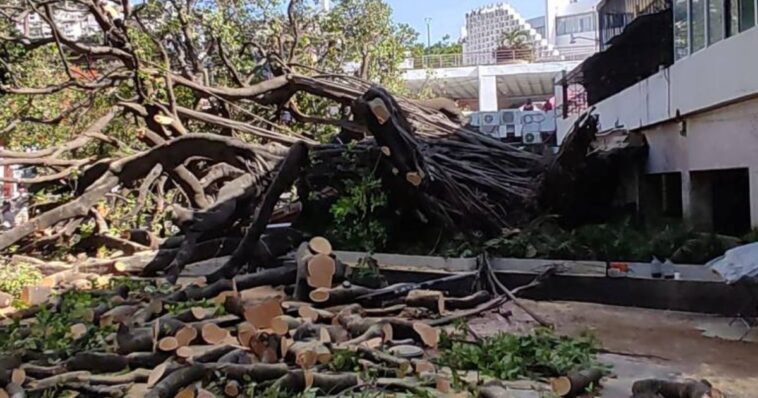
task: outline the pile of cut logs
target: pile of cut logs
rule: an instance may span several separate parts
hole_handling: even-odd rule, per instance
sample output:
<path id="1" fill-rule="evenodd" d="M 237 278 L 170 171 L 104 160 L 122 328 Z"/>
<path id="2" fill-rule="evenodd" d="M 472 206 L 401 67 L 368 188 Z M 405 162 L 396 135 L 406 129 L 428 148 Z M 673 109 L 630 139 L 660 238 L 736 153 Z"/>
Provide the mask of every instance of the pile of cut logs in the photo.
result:
<path id="1" fill-rule="evenodd" d="M 362 388 L 412 391 L 425 387 L 447 389 L 448 379 L 439 377 L 431 358 L 440 339 L 440 326 L 499 307 L 509 299 L 480 291 L 465 297 L 451 297 L 433 288 L 452 282 L 475 279 L 475 273 L 456 274 L 421 283 L 405 283 L 373 289 L 345 282 L 351 270 L 335 257 L 330 242 L 320 236 L 305 242 L 281 265 L 207 283 L 204 277 L 180 277 L 174 286 L 161 280 L 132 277 L 114 280 L 109 289 L 96 288 L 109 277 L 104 272 L 127 274 L 141 271 L 133 264 L 128 271 L 122 263 L 99 260 L 100 272 L 94 274 L 95 264 L 82 262 L 89 270 L 70 269 L 46 275 L 41 286 L 26 288 L 24 298 L 31 306 L 11 314 L 1 328 L 19 328 L 14 335 L 23 336 L 24 325 L 31 327 L 41 313 L 61 311 L 66 307 L 64 290 L 79 289 L 102 299 L 95 307 L 81 311 L 81 321 L 71 324 L 69 334 L 74 340 L 87 338 L 89 329 L 111 327 L 115 331 L 106 337 L 106 346 L 96 351 L 65 352 L 42 352 L 26 349 L 5 353 L 0 359 L 0 396 L 20 397 L 27 393 L 73 391 L 85 396 L 207 397 L 220 390 L 226 396 L 246 396 L 245 388 L 251 384 L 274 387 L 292 394 L 312 388 L 325 395 Z M 333 361 L 339 355 L 354 357 L 359 368 L 338 369 Z M 379 379 L 361 380 L 362 370 L 370 370 Z M 136 281 L 155 289 L 129 288 Z M 170 310 L 182 302 L 181 311 Z"/>

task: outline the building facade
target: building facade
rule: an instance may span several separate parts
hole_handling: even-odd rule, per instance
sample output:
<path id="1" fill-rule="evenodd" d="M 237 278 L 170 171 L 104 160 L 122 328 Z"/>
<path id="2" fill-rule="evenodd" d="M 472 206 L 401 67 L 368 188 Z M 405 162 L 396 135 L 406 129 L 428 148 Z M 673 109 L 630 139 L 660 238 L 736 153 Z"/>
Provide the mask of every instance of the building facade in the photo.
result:
<path id="1" fill-rule="evenodd" d="M 598 31 L 598 0 L 545 0 L 546 13 L 545 20 L 545 38 L 557 51 L 567 58 L 586 57 L 596 52 L 600 46 Z"/>
<path id="2" fill-rule="evenodd" d="M 53 10 L 53 16 L 56 23 L 62 34 L 66 37 L 73 40 L 78 40 L 82 38 L 95 35 L 100 32 L 100 28 L 92 14 L 85 9 L 79 4 L 72 2 L 63 4 Z M 42 18 L 38 13 L 29 13 L 16 25 L 17 29 L 25 35 L 33 39 L 45 37 L 50 37 L 52 34 L 50 27 Z"/>
<path id="3" fill-rule="evenodd" d="M 646 42 L 649 28 L 645 21 L 655 21 L 656 14 L 670 18 L 671 39 L 667 54 L 647 54 L 652 66 L 661 59 L 672 59 L 656 68 L 646 67 L 642 78 L 591 104 L 599 118 L 601 131 L 620 129 L 643 135 L 649 146 L 648 160 L 635 180 L 630 182 L 641 215 L 650 220 L 662 216 L 683 218 L 699 229 L 737 235 L 758 227 L 758 80 L 754 77 L 758 66 L 758 54 L 755 50 L 758 42 L 758 0 L 671 0 L 655 14 L 643 14 L 632 20 L 604 51 L 588 61 L 597 66 L 580 65 L 577 70 L 584 74 L 584 82 L 593 80 L 585 74 L 604 69 L 617 62 L 614 46 L 626 46 L 629 51 L 637 41 Z M 564 123 L 571 121 L 570 115 L 565 115 Z M 590 92 L 595 89 L 591 84 L 586 87 Z"/>
<path id="4" fill-rule="evenodd" d="M 464 63 L 468 65 L 485 64 L 492 64 L 497 62 L 497 50 L 503 47 L 504 37 L 508 32 L 521 31 L 525 34 L 527 46 L 534 57 L 542 57 L 553 54 L 553 49 L 536 29 L 534 29 L 510 4 L 502 3 L 483 7 L 468 12 L 465 16 L 465 24 L 463 42 L 463 51 Z"/>

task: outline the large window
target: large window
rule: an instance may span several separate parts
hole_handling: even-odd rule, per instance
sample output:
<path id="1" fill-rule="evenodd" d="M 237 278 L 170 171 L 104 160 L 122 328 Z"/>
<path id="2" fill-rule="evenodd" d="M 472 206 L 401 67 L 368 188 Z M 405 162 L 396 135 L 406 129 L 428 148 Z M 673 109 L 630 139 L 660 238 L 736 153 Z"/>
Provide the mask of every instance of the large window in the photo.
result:
<path id="1" fill-rule="evenodd" d="M 724 0 L 708 0 L 708 43 L 711 44 L 718 42 L 724 38 L 725 20 Z"/>
<path id="2" fill-rule="evenodd" d="M 595 31 L 595 19 L 593 13 L 588 13 L 586 14 L 582 14 L 556 18 L 556 35 L 563 35 Z"/>
<path id="3" fill-rule="evenodd" d="M 739 26 L 740 32 L 744 31 L 751 28 L 755 25 L 756 11 L 756 7 L 755 0 L 737 0 L 739 3 L 739 15 L 740 21 Z"/>
<path id="4" fill-rule="evenodd" d="M 691 29 L 692 51 L 693 53 L 704 48 L 706 44 L 705 35 L 705 6 L 706 0 L 691 0 L 690 10 L 691 20 Z"/>
<path id="5" fill-rule="evenodd" d="M 676 60 L 686 57 L 689 53 L 689 31 L 688 4 L 689 0 L 674 0 L 674 52 Z"/>

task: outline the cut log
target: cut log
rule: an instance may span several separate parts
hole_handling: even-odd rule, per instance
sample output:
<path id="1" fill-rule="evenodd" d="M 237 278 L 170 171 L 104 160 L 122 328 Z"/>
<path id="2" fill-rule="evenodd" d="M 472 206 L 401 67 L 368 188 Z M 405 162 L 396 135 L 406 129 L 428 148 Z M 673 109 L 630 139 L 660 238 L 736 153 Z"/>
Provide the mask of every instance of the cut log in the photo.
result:
<path id="1" fill-rule="evenodd" d="M 126 356 L 130 368 L 135 369 L 139 368 L 152 369 L 164 362 L 170 357 L 170 353 L 158 352 L 134 352 L 127 355 Z"/>
<path id="2" fill-rule="evenodd" d="M 286 315 L 279 315 L 271 320 L 271 328 L 276 334 L 281 335 L 285 335 L 291 330 L 295 329 L 303 323 L 302 320 Z"/>
<path id="3" fill-rule="evenodd" d="M 182 389 L 176 394 L 174 398 L 195 398 L 196 396 L 196 388 L 193 384 L 189 386 Z"/>
<path id="4" fill-rule="evenodd" d="M 277 299 L 268 300 L 261 304 L 245 308 L 244 315 L 245 319 L 256 328 L 263 329 L 271 328 L 271 324 L 273 319 L 278 316 L 283 315 L 281 304 L 281 301 Z"/>
<path id="5" fill-rule="evenodd" d="M 396 369 L 400 373 L 398 377 L 403 377 L 409 373 L 412 369 L 411 363 L 407 359 L 399 358 L 375 349 L 363 346 L 357 346 L 357 351 L 360 355 L 376 363 L 382 363 Z"/>
<path id="6" fill-rule="evenodd" d="M 307 369 L 313 368 L 317 363 L 326 364 L 331 361 L 332 355 L 328 347 L 319 341 L 310 341 L 302 342 L 296 341 L 288 347 L 286 359 L 295 363 L 302 368 Z"/>
<path id="7" fill-rule="evenodd" d="M 335 306 L 357 302 L 355 301 L 360 296 L 371 293 L 375 290 L 360 286 L 353 285 L 348 287 L 339 287 L 330 289 L 320 288 L 313 290 L 309 296 L 310 300 L 320 306 L 325 307 Z"/>
<path id="8" fill-rule="evenodd" d="M 164 352 L 172 352 L 179 348 L 180 346 L 177 339 L 171 336 L 169 336 L 160 339 L 158 343 L 158 349 Z"/>
<path id="9" fill-rule="evenodd" d="M 308 272 L 307 281 L 309 285 L 314 288 L 332 288 L 332 282 L 336 269 L 336 264 L 334 259 L 325 254 L 317 254 L 309 259 L 307 263 L 307 270 Z"/>
<path id="10" fill-rule="evenodd" d="M 309 320 L 315 323 L 324 323 L 331 322 L 335 315 L 327 310 L 319 309 L 314 308 L 309 305 L 305 305 L 298 308 L 298 315 L 302 318 Z"/>
<path id="11" fill-rule="evenodd" d="M 180 329 L 176 332 L 175 337 L 179 346 L 180 347 L 184 347 L 189 345 L 197 338 L 198 334 L 197 330 L 191 326 L 185 326 Z"/>
<path id="12" fill-rule="evenodd" d="M 242 389 L 241 388 L 240 383 L 235 380 L 230 380 L 228 381 L 227 381 L 224 387 L 224 394 L 229 397 L 236 397 L 240 395 Z"/>
<path id="13" fill-rule="evenodd" d="M 220 344 L 222 342 L 229 336 L 229 331 L 213 323 L 209 323 L 202 326 L 201 332 L 201 336 L 204 341 L 209 344 L 212 345 Z"/>
<path id="14" fill-rule="evenodd" d="M 205 374 L 205 369 L 200 365 L 192 365 L 175 370 L 172 372 L 157 383 L 152 388 L 145 397 L 148 398 L 173 398 L 185 387 L 203 378 Z"/>
<path id="15" fill-rule="evenodd" d="M 100 316 L 99 322 L 100 326 L 106 326 L 124 323 L 127 323 L 130 319 L 140 307 L 136 305 L 120 305 L 109 310 Z"/>
<path id="16" fill-rule="evenodd" d="M 151 373 L 151 370 L 139 368 L 123 374 L 109 375 L 89 375 L 77 378 L 81 382 L 90 384 L 113 385 L 118 385 L 136 383 L 143 383 L 147 381 Z"/>
<path id="17" fill-rule="evenodd" d="M 298 327 L 292 335 L 294 340 L 300 341 L 317 339 L 325 343 L 324 333 L 327 333 L 329 338 L 329 342 L 334 343 L 339 343 L 347 341 L 349 338 L 348 331 L 339 325 L 326 325 L 310 323 L 304 323 Z"/>
<path id="18" fill-rule="evenodd" d="M 225 354 L 218 359 L 216 363 L 246 364 L 253 364 L 253 359 L 252 354 L 246 349 L 237 348 Z"/>
<path id="19" fill-rule="evenodd" d="M 414 367 L 414 369 L 417 375 L 420 375 L 424 373 L 435 373 L 436 369 L 433 363 L 429 361 L 421 359 L 412 359 L 411 361 Z"/>
<path id="20" fill-rule="evenodd" d="M 297 268 L 295 264 L 285 264 L 277 268 L 267 269 L 251 274 L 237 276 L 232 279 L 222 279 L 203 287 L 197 286 L 190 286 L 182 290 L 180 290 L 168 296 L 166 300 L 172 302 L 179 302 L 193 300 L 211 299 L 226 291 L 233 291 L 235 284 L 238 290 L 244 290 L 256 287 L 269 285 L 274 286 L 288 285 L 294 283 L 296 278 Z"/>
<path id="21" fill-rule="evenodd" d="M 719 390 L 714 388 L 705 380 L 699 381 L 693 380 L 689 380 L 682 382 L 654 379 L 647 379 L 635 382 L 632 387 L 632 393 L 636 396 L 646 394 L 657 395 L 663 398 L 723 398 L 726 396 Z"/>
<path id="22" fill-rule="evenodd" d="M 294 370 L 281 377 L 274 385 L 284 391 L 288 391 L 292 393 L 298 393 L 303 391 L 308 387 L 308 383 L 312 388 L 319 390 L 324 395 L 336 395 L 343 391 L 358 385 L 359 379 L 355 373 L 328 374 L 324 373 L 313 373 L 313 380 L 309 383 L 306 380 L 306 372 L 302 370 Z"/>
<path id="23" fill-rule="evenodd" d="M 414 290 L 409 292 L 404 302 L 407 306 L 425 308 L 436 314 L 442 314 L 445 310 L 445 304 L 443 292 L 428 290 Z"/>
<path id="24" fill-rule="evenodd" d="M 369 108 L 376 118 L 379 124 L 383 125 L 391 119 L 391 114 L 384 102 L 381 98 L 375 98 L 367 102 Z"/>
<path id="25" fill-rule="evenodd" d="M 218 371 L 226 375 L 228 379 L 231 379 L 246 383 L 254 382 L 259 383 L 277 379 L 287 374 L 288 368 L 286 364 L 262 364 L 262 363 L 246 365 L 225 363 L 210 363 L 203 365 L 207 371 Z"/>
<path id="26" fill-rule="evenodd" d="M 168 361 L 160 364 L 153 369 L 148 376 L 147 383 L 147 387 L 151 388 L 159 382 L 162 378 L 170 373 L 170 367 L 173 365 Z"/>
<path id="27" fill-rule="evenodd" d="M 12 371 L 10 379 L 10 382 L 20 386 L 23 385 L 26 380 L 26 373 L 23 369 L 19 368 L 17 368 Z"/>
<path id="28" fill-rule="evenodd" d="M 70 382 L 75 382 L 80 377 L 88 375 L 90 372 L 82 371 L 75 371 L 73 372 L 68 372 L 42 379 L 30 381 L 27 386 L 27 391 L 32 392 L 41 391 L 49 389 L 62 384 L 66 384 Z"/>
<path id="29" fill-rule="evenodd" d="M 215 398 L 215 395 L 211 392 L 205 389 L 199 388 L 197 391 L 197 393 L 196 398 Z"/>
<path id="30" fill-rule="evenodd" d="M 590 385 L 597 385 L 603 374 L 601 370 L 592 368 L 594 369 L 588 369 L 577 372 L 572 372 L 565 376 L 557 378 L 551 379 L 551 385 L 553 392 L 562 397 L 572 397 L 585 392 Z M 684 398 L 690 398 L 688 397 L 681 397 Z"/>
<path id="31" fill-rule="evenodd" d="M 332 245 L 327 239 L 323 237 L 318 236 L 313 238 L 308 242 L 308 246 L 311 252 L 317 254 L 327 255 L 327 256 L 332 254 Z"/>
<path id="32" fill-rule="evenodd" d="M 423 180 L 421 173 L 417 172 L 413 171 L 415 172 L 408 172 L 406 175 L 406 180 L 412 185 L 416 187 L 420 186 L 422 184 Z"/>
<path id="33" fill-rule="evenodd" d="M 95 352 L 79 352 L 65 362 L 66 369 L 70 371 L 88 371 L 94 373 L 109 373 L 118 372 L 128 368 L 129 364 L 128 359 L 124 356 L 118 354 Z"/>
<path id="34" fill-rule="evenodd" d="M 295 288 L 293 294 L 293 299 L 303 302 L 307 302 L 309 298 L 309 295 L 312 289 L 307 282 L 308 278 L 308 261 L 313 255 L 312 251 L 311 251 L 307 242 L 302 242 L 295 253 L 296 271 Z"/>
<path id="35" fill-rule="evenodd" d="M 21 301 L 28 306 L 35 306 L 40 305 L 46 303 L 48 299 L 52 293 L 52 289 L 50 287 L 40 286 L 27 286 L 22 289 L 21 296 Z"/>
<path id="36" fill-rule="evenodd" d="M 78 340 L 82 337 L 87 333 L 87 327 L 85 324 L 81 323 L 76 323 L 78 324 L 75 324 L 70 327 L 70 331 L 71 335 L 74 340 Z"/>
<path id="37" fill-rule="evenodd" d="M 245 322 L 238 325 L 237 333 L 237 337 L 239 342 L 241 346 L 246 347 L 250 347 L 250 340 L 254 337 L 256 333 L 256 329 L 253 325 L 248 322 Z"/>
<path id="38" fill-rule="evenodd" d="M 420 337 L 421 341 L 427 346 L 431 348 L 436 348 L 439 342 L 440 337 L 439 330 L 423 322 L 414 322 L 413 325 L 413 329 L 417 332 Z"/>

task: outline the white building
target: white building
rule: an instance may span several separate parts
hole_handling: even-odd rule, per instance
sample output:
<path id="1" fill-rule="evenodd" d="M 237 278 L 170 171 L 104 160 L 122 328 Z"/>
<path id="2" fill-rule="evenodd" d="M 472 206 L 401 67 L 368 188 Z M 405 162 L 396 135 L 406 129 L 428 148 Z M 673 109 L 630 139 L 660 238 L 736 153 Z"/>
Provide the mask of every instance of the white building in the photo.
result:
<path id="1" fill-rule="evenodd" d="M 464 49 L 464 58 L 481 59 L 481 63 L 494 60 L 491 54 L 501 45 L 504 32 L 515 30 L 524 30 L 537 50 L 537 58 L 549 57 L 564 60 L 580 60 L 596 52 L 599 48 L 597 5 L 601 0 L 545 0 L 546 15 L 526 20 L 512 7 L 505 3 L 487 6 L 474 10 L 466 14 Z"/>
<path id="2" fill-rule="evenodd" d="M 537 58 L 552 53 L 553 49 L 541 35 L 509 4 L 503 3 L 482 7 L 469 12 L 465 16 L 465 24 L 463 42 L 463 49 L 464 63 L 468 65 L 481 64 L 492 64 L 497 62 L 496 50 L 503 45 L 503 35 L 507 32 L 521 30 L 527 34 L 527 41 L 535 51 Z"/>
<path id="3" fill-rule="evenodd" d="M 600 0 L 546 0 L 545 33 L 545 37 L 549 44 L 556 48 L 564 57 L 574 59 L 585 58 L 599 49 L 598 23 L 598 16 L 597 7 Z"/>
<path id="4" fill-rule="evenodd" d="M 758 26 L 758 0 L 635 0 L 605 0 L 601 6 L 616 6 L 612 13 L 629 15 L 627 29 L 615 37 L 607 49 L 587 60 L 561 82 L 565 86 L 573 76 L 586 87 L 589 100 L 599 118 L 601 131 L 624 129 L 644 136 L 649 146 L 648 158 L 644 167 L 627 188 L 643 216 L 649 220 L 658 216 L 681 217 L 701 229 L 730 234 L 740 234 L 758 226 L 758 80 L 755 73 L 758 69 Z M 648 63 L 628 85 L 609 88 L 607 71 L 624 63 L 623 53 L 634 54 L 637 63 Z M 632 51 L 653 41 L 667 44 L 660 51 L 644 55 Z M 667 38 L 650 32 L 663 24 L 668 30 Z M 572 122 L 572 115 L 564 114 L 564 128 Z M 562 98 L 558 98 L 558 109 L 567 109 Z M 625 74 L 632 75 L 636 66 L 630 65 Z M 619 30 L 619 26 L 607 26 L 608 30 Z M 557 98 L 563 90 L 557 90 Z"/>
<path id="5" fill-rule="evenodd" d="M 100 32 L 100 28 L 92 14 L 80 5 L 72 2 L 70 3 L 64 3 L 59 7 L 54 8 L 53 13 L 53 18 L 64 37 L 74 40 L 78 40 L 83 37 L 92 36 Z M 52 33 L 50 27 L 37 13 L 30 13 L 25 16 L 23 20 L 17 24 L 17 29 L 26 36 L 33 38 L 51 37 Z"/>

